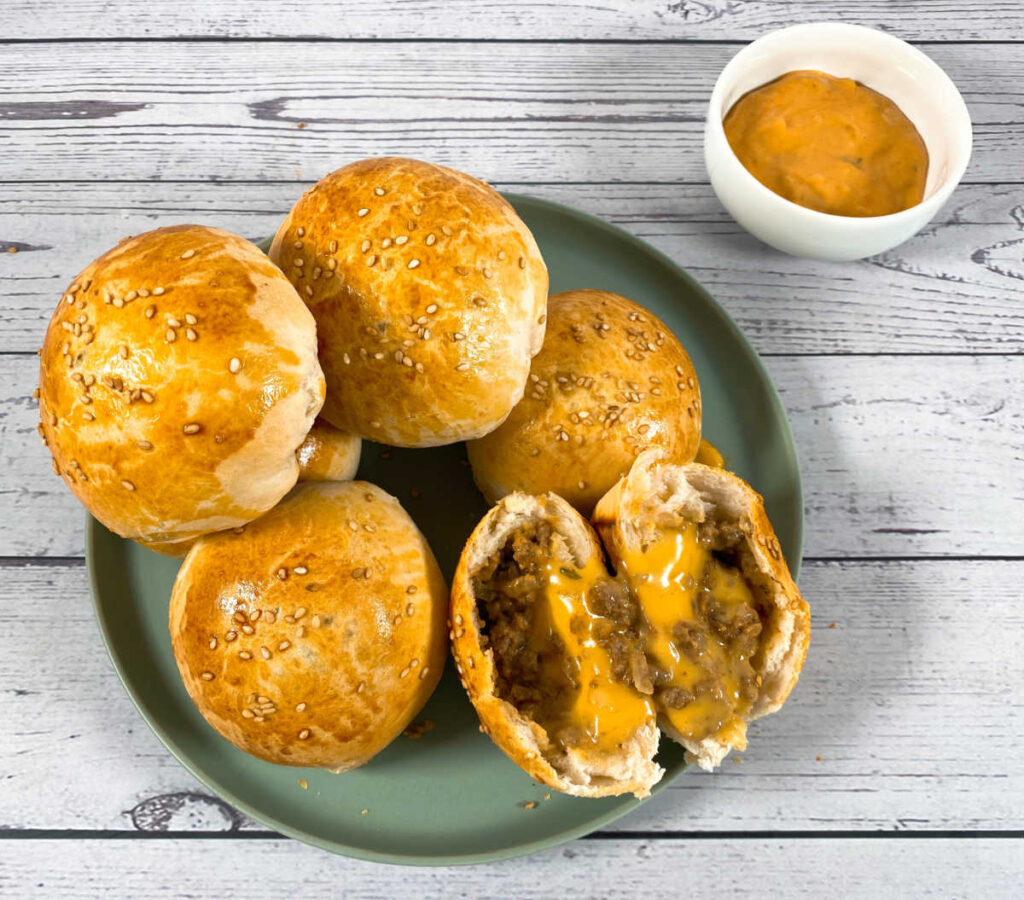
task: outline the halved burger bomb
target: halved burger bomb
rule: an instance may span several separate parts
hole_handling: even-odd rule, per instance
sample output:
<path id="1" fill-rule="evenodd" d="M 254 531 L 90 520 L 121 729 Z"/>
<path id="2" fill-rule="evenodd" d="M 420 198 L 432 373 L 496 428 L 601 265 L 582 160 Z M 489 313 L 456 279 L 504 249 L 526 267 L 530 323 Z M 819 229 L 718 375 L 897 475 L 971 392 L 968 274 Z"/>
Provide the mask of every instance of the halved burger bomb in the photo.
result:
<path id="1" fill-rule="evenodd" d="M 699 464 L 679 465 L 662 461 L 658 451 L 647 451 L 596 507 L 593 528 L 558 495 L 510 494 L 488 513 L 470 536 L 455 576 L 451 609 L 453 650 L 460 675 L 487 733 L 518 764 L 540 782 L 571 795 L 596 797 L 629 793 L 644 797 L 664 773 L 654 760 L 661 730 L 684 746 L 688 761 L 710 771 L 733 749 L 746 749 L 746 723 L 780 708 L 798 678 L 809 643 L 810 612 L 792 579 L 759 495 L 734 474 Z"/>

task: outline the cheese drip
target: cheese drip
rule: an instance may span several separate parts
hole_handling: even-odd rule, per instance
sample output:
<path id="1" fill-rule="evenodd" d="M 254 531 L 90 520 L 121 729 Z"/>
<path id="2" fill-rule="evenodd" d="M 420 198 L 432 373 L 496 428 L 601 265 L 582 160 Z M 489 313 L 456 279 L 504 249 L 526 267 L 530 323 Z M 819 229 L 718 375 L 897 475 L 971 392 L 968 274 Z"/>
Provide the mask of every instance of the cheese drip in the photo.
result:
<path id="1" fill-rule="evenodd" d="M 647 655 L 659 672 L 658 711 L 681 737 L 697 742 L 712 735 L 742 735 L 746 728 L 742 715 L 748 711 L 755 692 L 757 678 L 750 659 L 756 649 L 761 626 L 751 588 L 740 572 L 715 558 L 708 545 L 699 539 L 696 525 L 690 523 L 682 528 L 665 530 L 657 541 L 624 553 L 620 569 L 630 581 L 648 624 L 646 643 Z"/>
<path id="2" fill-rule="evenodd" d="M 592 605 L 593 591 L 597 586 L 612 581 L 600 560 L 594 558 L 578 570 L 551 561 L 545 565 L 545 592 L 543 600 L 536 605 L 530 644 L 541 659 L 542 677 L 548 685 L 563 683 L 557 710 L 549 713 L 550 721 L 541 724 L 561 742 L 600 753 L 614 752 L 646 722 L 653 721 L 654 714 L 651 701 L 628 684 L 614 677 L 612 658 L 601 640 L 618 629 L 615 623 L 596 612 Z M 552 654 L 549 649 L 560 641 L 564 654 Z"/>

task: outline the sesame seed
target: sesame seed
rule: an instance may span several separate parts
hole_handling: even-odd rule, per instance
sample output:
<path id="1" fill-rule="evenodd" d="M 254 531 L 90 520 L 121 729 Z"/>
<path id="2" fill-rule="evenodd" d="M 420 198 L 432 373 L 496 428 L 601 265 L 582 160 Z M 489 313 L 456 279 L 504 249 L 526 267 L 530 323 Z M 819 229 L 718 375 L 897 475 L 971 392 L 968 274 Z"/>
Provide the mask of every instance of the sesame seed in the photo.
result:
<path id="1" fill-rule="evenodd" d="M 271 651 L 265 646 L 261 646 L 260 651 L 261 655 L 265 660 L 269 660 L 272 656 Z"/>
<path id="2" fill-rule="evenodd" d="M 305 287 L 305 292 L 308 297 L 312 297 L 313 295 L 313 290 L 311 286 L 307 285 Z"/>
<path id="3" fill-rule="evenodd" d="M 262 610 L 257 608 L 250 616 L 250 621 L 255 622 L 259 620 L 262 616 Z"/>
<path id="4" fill-rule="evenodd" d="M 214 678 L 214 674 L 209 671 L 204 671 L 200 677 L 205 681 L 212 681 Z"/>
<path id="5" fill-rule="evenodd" d="M 146 390 L 141 390 L 140 395 L 141 399 L 148 404 L 152 404 L 155 400 L 154 396 L 150 392 Z"/>
<path id="6" fill-rule="evenodd" d="M 165 292 L 165 288 L 161 286 L 157 286 L 159 287 L 154 288 L 152 292 L 153 296 L 162 296 Z"/>
<path id="7" fill-rule="evenodd" d="M 215 650 L 218 645 L 218 641 L 216 636 L 210 636 L 209 647 L 211 650 Z"/>
<path id="8" fill-rule="evenodd" d="M 252 659 L 252 653 L 246 650 L 239 651 L 239 657 L 244 660 L 248 660 Z"/>
<path id="9" fill-rule="evenodd" d="M 299 607 L 293 614 L 295 620 L 299 620 L 307 614 L 307 609 L 304 607 Z"/>
<path id="10" fill-rule="evenodd" d="M 225 641 L 229 643 L 237 639 L 237 632 L 233 630 L 229 630 L 225 635 Z"/>
<path id="11" fill-rule="evenodd" d="M 311 619 L 311 625 L 315 628 L 320 628 L 322 622 L 321 618 L 318 614 L 314 614 Z"/>
<path id="12" fill-rule="evenodd" d="M 277 648 L 280 653 L 286 650 L 291 646 L 290 641 L 284 640 L 279 643 Z"/>
<path id="13" fill-rule="evenodd" d="M 361 681 L 357 684 L 355 691 L 357 693 L 361 693 L 365 685 L 365 682 Z"/>
<path id="14" fill-rule="evenodd" d="M 408 676 L 410 670 L 408 666 L 401 670 L 399 677 L 403 679 Z"/>
<path id="15" fill-rule="evenodd" d="M 293 261 L 293 265 L 300 268 L 304 266 L 305 262 L 303 258 L 297 258 Z"/>
<path id="16" fill-rule="evenodd" d="M 250 719 L 254 717 L 254 713 L 249 709 L 247 708 L 242 710 L 242 716 L 247 719 Z"/>
<path id="17" fill-rule="evenodd" d="M 176 332 L 172 329 L 169 327 L 165 333 L 166 342 L 170 343 L 176 340 L 177 336 Z"/>
<path id="18" fill-rule="evenodd" d="M 121 483 L 124 488 L 129 491 L 135 491 L 136 489 L 134 483 L 129 480 L 122 480 Z"/>
<path id="19" fill-rule="evenodd" d="M 455 366 L 456 371 L 467 371 L 470 367 L 470 363 L 464 360 Z"/>
<path id="20" fill-rule="evenodd" d="M 192 435 L 196 434 L 200 432 L 202 426 L 198 423 L 186 423 L 182 429 L 184 434 L 188 435 Z"/>
<path id="21" fill-rule="evenodd" d="M 305 236 L 305 231 L 304 227 L 298 227 L 297 230 L 297 234 L 300 238 L 304 236 Z"/>
<path id="22" fill-rule="evenodd" d="M 189 341 L 193 341 L 197 340 L 198 336 L 197 332 L 191 328 L 187 328 L 186 331 L 186 337 Z"/>
<path id="23" fill-rule="evenodd" d="M 409 239 L 407 235 L 401 235 L 396 237 L 394 241 L 396 245 L 401 246 L 407 243 Z"/>
<path id="24" fill-rule="evenodd" d="M 417 259 L 412 259 L 408 264 L 408 268 L 411 269 L 417 268 L 420 265 L 420 261 Z"/>
<path id="25" fill-rule="evenodd" d="M 147 319 L 153 318 L 156 312 L 156 305 L 149 305 L 145 310 L 144 314 Z"/>
<path id="26" fill-rule="evenodd" d="M 357 215 L 360 217 L 364 217 L 368 214 L 370 210 L 364 207 L 357 211 Z"/>
<path id="27" fill-rule="evenodd" d="M 229 362 L 229 371 L 233 374 L 237 374 L 240 370 L 242 366 L 242 363 L 240 359 L 234 356 Z"/>
<path id="28" fill-rule="evenodd" d="M 151 442 L 144 440 L 137 441 L 137 446 L 144 451 L 148 451 L 153 449 L 153 445 Z"/>
<path id="29" fill-rule="evenodd" d="M 487 279 L 492 278 L 492 274 L 491 270 L 485 267 L 482 271 L 483 276 Z"/>
<path id="30" fill-rule="evenodd" d="M 198 324 L 198 320 L 196 316 L 190 313 L 185 315 L 185 319 L 186 323 L 190 325 L 194 325 Z"/>
<path id="31" fill-rule="evenodd" d="M 244 634 L 250 635 L 254 634 L 255 630 L 252 625 L 246 623 L 241 625 L 241 629 Z"/>
<path id="32" fill-rule="evenodd" d="M 308 739 L 310 735 L 310 731 L 307 727 L 298 732 L 298 739 L 303 740 Z"/>
<path id="33" fill-rule="evenodd" d="M 417 593 L 417 585 L 411 585 L 406 588 L 406 593 L 410 595 Z"/>
<path id="34" fill-rule="evenodd" d="M 377 260 L 377 254 L 373 254 L 367 258 L 366 266 L 370 267 L 374 266 Z"/>
<path id="35" fill-rule="evenodd" d="M 298 240 L 293 243 L 293 245 L 294 249 L 298 250 L 302 249 L 304 245 L 302 241 Z"/>
<path id="36" fill-rule="evenodd" d="M 308 568 L 301 565 L 293 567 L 293 572 L 297 575 L 304 575 L 308 573 Z"/>
<path id="37" fill-rule="evenodd" d="M 423 668 L 420 672 L 419 679 L 422 680 L 426 677 L 430 670 L 428 666 Z"/>
<path id="38" fill-rule="evenodd" d="M 193 249 L 189 249 L 182 253 L 180 258 L 184 260 L 192 258 L 195 254 L 196 251 Z"/>

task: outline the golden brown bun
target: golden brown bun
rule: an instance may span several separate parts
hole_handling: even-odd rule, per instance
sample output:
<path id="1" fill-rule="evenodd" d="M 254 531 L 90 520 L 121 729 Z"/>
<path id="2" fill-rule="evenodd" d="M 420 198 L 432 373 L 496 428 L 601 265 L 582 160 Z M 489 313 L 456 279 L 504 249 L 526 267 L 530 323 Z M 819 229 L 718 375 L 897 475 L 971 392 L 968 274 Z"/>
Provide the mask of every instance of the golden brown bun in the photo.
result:
<path id="1" fill-rule="evenodd" d="M 41 351 L 40 406 L 43 433 L 59 473 L 85 507 L 111 531 L 161 548 L 250 521 L 274 505 L 295 484 L 299 467 L 294 455 L 324 401 L 324 381 L 316 356 L 315 323 L 286 278 L 254 245 L 227 232 L 200 226 L 176 226 L 127 239 L 85 268 L 62 298 L 50 322 Z"/>
<path id="2" fill-rule="evenodd" d="M 515 532 L 530 522 L 547 521 L 553 528 L 566 563 L 579 568 L 602 552 L 593 530 L 565 500 L 552 494 L 537 497 L 515 492 L 505 497 L 485 515 L 466 543 L 454 577 L 451 603 L 452 649 L 459 675 L 481 720 L 483 730 L 514 761 L 534 779 L 550 787 L 575 796 L 599 797 L 633 792 L 638 797 L 646 796 L 665 771 L 653 761 L 658 745 L 658 730 L 652 716 L 615 755 L 584 755 L 575 748 L 565 750 L 552 742 L 544 728 L 524 715 L 496 693 L 497 671 L 492 649 L 482 646 L 481 623 L 472 579 Z"/>
<path id="3" fill-rule="evenodd" d="M 325 177 L 299 200 L 275 235 L 269 254 L 292 281 L 317 320 L 320 358 L 328 384 L 323 417 L 340 429 L 384 443 L 410 447 L 429 447 L 481 436 L 499 425 L 522 396 L 531 358 L 543 341 L 548 275 L 534 238 L 510 205 L 486 184 L 454 170 L 409 159 L 377 158 L 353 163 Z"/>
<path id="4" fill-rule="evenodd" d="M 499 429 L 467 445 L 475 481 L 491 504 L 513 490 L 537 494 L 550 491 L 562 496 L 585 515 L 628 469 L 639 452 L 648 447 L 662 447 L 675 460 L 685 463 L 694 459 L 701 437 L 700 395 L 694 368 L 684 348 L 660 320 L 628 299 L 609 292 L 577 289 L 549 297 L 547 331 L 542 349 L 533 361 L 526 394 Z"/>
<path id="5" fill-rule="evenodd" d="M 281 504 L 237 534 L 230 532 L 202 537 L 190 551 L 176 578 L 170 605 L 170 631 L 175 656 L 186 690 L 211 726 L 239 748 L 271 762 L 344 771 L 367 762 L 403 731 L 433 692 L 444 666 L 446 587 L 431 550 L 419 530 L 395 498 L 367 482 L 300 484 Z"/>
<path id="6" fill-rule="evenodd" d="M 354 478 L 358 469 L 361 453 L 361 439 L 334 427 L 319 417 L 296 452 L 300 467 L 299 481 L 346 481 Z"/>
<path id="7" fill-rule="evenodd" d="M 763 679 L 759 695 L 746 719 L 750 721 L 780 709 L 799 678 L 810 640 L 810 610 L 791 576 L 773 528 L 765 512 L 763 500 L 745 481 L 730 472 L 698 464 L 680 465 L 664 460 L 658 450 L 642 453 L 629 472 L 597 505 L 593 521 L 615 567 L 624 550 L 654 537 L 661 527 L 671 527 L 682 519 L 699 523 L 712 516 L 727 525 L 737 524 L 756 567 L 771 586 L 771 611 L 762 631 L 760 658 L 755 670 Z M 682 739 L 664 719 L 660 727 L 687 749 L 687 760 L 709 770 L 717 766 L 731 750 L 745 748 L 745 733 L 739 732 L 733 741 L 716 740 L 714 736 L 698 742 Z"/>

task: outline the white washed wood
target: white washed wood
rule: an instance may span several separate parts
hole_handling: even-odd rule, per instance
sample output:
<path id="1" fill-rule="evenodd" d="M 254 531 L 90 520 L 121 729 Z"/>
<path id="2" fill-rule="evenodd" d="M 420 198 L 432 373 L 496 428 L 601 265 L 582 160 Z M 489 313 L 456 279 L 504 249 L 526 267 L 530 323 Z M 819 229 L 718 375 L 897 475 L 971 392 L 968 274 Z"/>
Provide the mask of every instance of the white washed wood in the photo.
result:
<path id="1" fill-rule="evenodd" d="M 178 180 L 314 180 L 346 160 L 377 154 L 413 155 L 452 165 L 494 181 L 705 181 L 701 136 L 707 101 L 715 78 L 737 47 L 729 45 L 334 43 L 271 43 L 159 42 L 47 45 L 7 45 L 0 56 L 0 181 L 141 179 Z M 975 124 L 974 150 L 967 181 L 1020 181 L 1024 148 L 1024 54 L 1018 46 L 993 44 L 982 49 L 973 45 L 935 45 L 928 50 L 962 88 Z"/>
<path id="2" fill-rule="evenodd" d="M 466 868 L 399 869 L 325 855 L 300 843 L 274 839 L 239 842 L 179 840 L 121 842 L 97 840 L 0 841 L 0 892 L 11 897 L 34 896 L 37 890 L 55 898 L 116 897 L 151 898 L 244 896 L 249 900 L 296 895 L 311 899 L 344 897 L 348 900 L 509 897 L 524 900 L 558 897 L 615 900 L 622 898 L 770 898 L 876 900 L 879 896 L 1007 899 L 1019 896 L 1024 843 L 990 838 L 962 841 L 946 839 L 779 839 L 581 841 L 528 858 Z"/>
<path id="3" fill-rule="evenodd" d="M 757 242 L 729 218 L 707 185 L 542 185 L 498 184 L 501 189 L 527 193 L 574 206 L 621 225 L 661 249 L 701 280 L 741 325 L 758 350 L 765 353 L 1012 352 L 1024 351 L 1024 201 L 1024 191 L 1018 185 L 964 185 L 926 232 L 897 249 L 868 261 L 832 264 L 786 257 Z M 168 224 L 203 221 L 254 238 L 272 233 L 305 185 L 293 183 L 242 184 L 143 183 L 7 184 L 0 194 L 0 350 L 35 350 L 61 290 L 86 263 L 124 236 Z M 2 252 L 13 245 L 19 253 Z"/>
<path id="4" fill-rule="evenodd" d="M 845 357 L 773 357 L 765 361 L 790 416 L 804 476 L 807 519 L 805 553 L 817 557 L 925 554 L 1020 555 L 1024 544 L 1024 518 L 1019 514 L 1024 493 L 1024 355 L 1007 356 Z M 0 356 L 0 450 L 4 467 L 0 474 L 0 555 L 81 555 L 83 513 L 61 481 L 52 474 L 49 459 L 35 432 L 37 411 L 29 396 L 37 383 L 36 356 Z"/>
<path id="5" fill-rule="evenodd" d="M 813 613 L 812 644 L 802 678 L 783 711 L 754 725 L 742 764 L 727 762 L 718 774 L 685 773 L 671 788 L 611 829 L 636 831 L 1024 829 L 1024 758 L 1018 749 L 1024 723 L 1023 665 L 1018 643 L 1024 620 L 1020 597 L 1024 561 L 809 562 L 800 581 Z M 0 703 L 5 723 L 0 742 L 4 785 L 0 829 L 132 829 L 131 809 L 183 805 L 161 825 L 168 830 L 227 830 L 233 819 L 214 802 L 166 796 L 204 790 L 162 748 L 135 711 L 110 668 L 89 605 L 85 567 L 22 562 L 3 567 L 6 594 L 19 600 L 0 605 L 0 629 L 7 637 L 0 659 Z"/>
<path id="6" fill-rule="evenodd" d="M 521 0 L 412 0 L 325 0 L 316 4 L 314 17 L 308 4 L 299 0 L 262 0 L 244 5 L 193 0 L 141 0 L 113 3 L 108 0 L 82 0 L 70 5 L 52 0 L 9 0 L 5 7 L 5 37 L 17 39 L 210 36 L 231 37 L 323 37 L 338 38 L 579 39 L 650 40 L 677 39 L 751 39 L 769 30 L 805 21 L 838 20 L 891 30 L 907 40 L 1024 39 L 1024 12 L 1015 0 L 943 2 L 932 0 L 858 0 L 803 0 L 799 2 L 712 0 L 542 0 L 526 3 Z"/>

